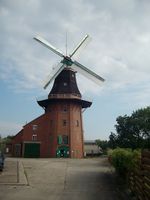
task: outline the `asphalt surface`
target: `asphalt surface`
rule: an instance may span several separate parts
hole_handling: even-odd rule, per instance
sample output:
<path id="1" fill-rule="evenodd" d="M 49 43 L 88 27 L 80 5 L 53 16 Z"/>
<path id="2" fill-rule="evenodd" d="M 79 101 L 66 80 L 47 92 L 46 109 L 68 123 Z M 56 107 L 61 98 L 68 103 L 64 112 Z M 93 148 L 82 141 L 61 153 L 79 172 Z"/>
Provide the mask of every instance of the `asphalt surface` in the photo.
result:
<path id="1" fill-rule="evenodd" d="M 7 158 L 5 162 L 5 166 L 4 170 L 0 175 L 0 200 L 61 200 L 122 200 L 118 194 L 118 189 L 115 180 L 115 174 L 113 169 L 108 163 L 106 158 L 80 159 L 25 159 Z"/>

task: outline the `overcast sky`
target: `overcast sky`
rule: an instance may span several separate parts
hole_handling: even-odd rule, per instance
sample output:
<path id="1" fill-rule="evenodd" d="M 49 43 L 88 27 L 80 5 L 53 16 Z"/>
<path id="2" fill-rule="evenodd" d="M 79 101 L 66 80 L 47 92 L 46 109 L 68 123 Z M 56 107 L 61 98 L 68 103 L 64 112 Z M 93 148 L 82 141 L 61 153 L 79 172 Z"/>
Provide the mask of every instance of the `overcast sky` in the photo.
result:
<path id="1" fill-rule="evenodd" d="M 59 1 L 57 0 L 0 0 L 0 103 L 0 135 L 5 136 L 9 134 L 15 135 L 22 127 L 26 123 L 44 113 L 37 103 L 35 98 L 48 94 L 50 90 L 50 86 L 46 91 L 42 87 L 42 83 L 45 78 L 50 72 L 53 66 L 60 61 L 59 57 L 49 50 L 33 40 L 33 36 L 40 35 L 46 39 L 56 47 L 65 53 L 66 33 L 67 32 L 68 47 L 67 51 L 71 52 L 78 42 L 88 33 L 93 39 L 84 50 L 78 60 L 84 65 L 97 73 L 107 80 L 100 86 L 95 84 L 79 74 L 77 76 L 78 85 L 83 97 L 92 99 L 93 103 L 91 107 L 85 111 L 83 115 L 84 121 L 84 131 L 85 139 L 107 139 L 111 131 L 114 131 L 115 120 L 120 115 L 130 114 L 135 110 L 144 107 L 149 106 L 150 94 L 150 0 L 97 0 L 93 1 L 89 0 L 78 0 L 74 1 L 64 0 Z"/>

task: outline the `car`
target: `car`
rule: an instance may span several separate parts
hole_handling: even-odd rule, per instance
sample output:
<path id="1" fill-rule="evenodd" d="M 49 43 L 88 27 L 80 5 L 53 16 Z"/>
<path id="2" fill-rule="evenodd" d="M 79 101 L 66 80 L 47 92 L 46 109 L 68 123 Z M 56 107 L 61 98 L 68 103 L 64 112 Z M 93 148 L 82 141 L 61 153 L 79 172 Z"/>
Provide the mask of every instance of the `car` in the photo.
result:
<path id="1" fill-rule="evenodd" d="M 0 153 L 0 171 L 2 171 L 4 167 L 4 162 L 5 158 L 3 153 L 1 151 Z"/>

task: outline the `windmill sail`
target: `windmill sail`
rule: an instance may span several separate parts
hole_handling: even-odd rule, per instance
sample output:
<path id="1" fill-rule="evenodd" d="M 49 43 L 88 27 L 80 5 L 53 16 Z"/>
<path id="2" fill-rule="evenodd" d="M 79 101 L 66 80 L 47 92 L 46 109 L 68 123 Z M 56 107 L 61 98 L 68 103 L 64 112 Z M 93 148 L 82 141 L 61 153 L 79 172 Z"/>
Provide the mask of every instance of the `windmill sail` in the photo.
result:
<path id="1" fill-rule="evenodd" d="M 86 77 L 98 84 L 99 84 L 105 81 L 104 79 L 92 71 L 87 68 L 76 61 L 74 61 L 74 64 L 70 67 L 72 68 Z"/>
<path id="2" fill-rule="evenodd" d="M 33 38 L 40 43 L 44 46 L 45 46 L 52 51 L 58 55 L 62 57 L 64 57 L 64 55 L 60 50 L 56 48 L 47 41 L 41 37 L 40 36 L 37 36 Z"/>
<path id="3" fill-rule="evenodd" d="M 88 35 L 86 35 L 83 39 L 76 47 L 72 52 L 70 55 L 70 59 L 72 57 L 76 59 L 77 58 L 79 57 L 80 53 L 88 44 L 91 40 L 91 37 Z"/>
<path id="4" fill-rule="evenodd" d="M 57 74 L 60 74 L 63 69 L 64 69 L 66 65 L 62 63 L 59 63 L 51 72 L 47 77 L 47 78 L 44 84 L 44 89 L 46 89 L 49 84 L 59 75 Z"/>

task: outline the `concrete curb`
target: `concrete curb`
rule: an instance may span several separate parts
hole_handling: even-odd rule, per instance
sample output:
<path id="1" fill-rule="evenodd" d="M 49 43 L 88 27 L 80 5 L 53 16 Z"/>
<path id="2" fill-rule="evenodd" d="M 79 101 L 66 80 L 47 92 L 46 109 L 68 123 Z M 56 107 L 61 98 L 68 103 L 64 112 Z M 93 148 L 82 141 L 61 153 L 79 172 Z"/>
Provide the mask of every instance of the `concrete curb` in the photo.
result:
<path id="1" fill-rule="evenodd" d="M 22 163 L 20 160 L 18 164 L 19 166 L 18 172 L 19 174 L 19 182 L 17 183 L 24 185 L 29 185 L 27 177 Z"/>
<path id="2" fill-rule="evenodd" d="M 13 161 L 12 161 L 8 159 L 5 163 L 4 171 L 0 174 L 0 178 L 1 180 L 0 185 L 29 185 L 27 178 L 25 174 L 25 172 L 22 162 L 17 160 Z"/>

